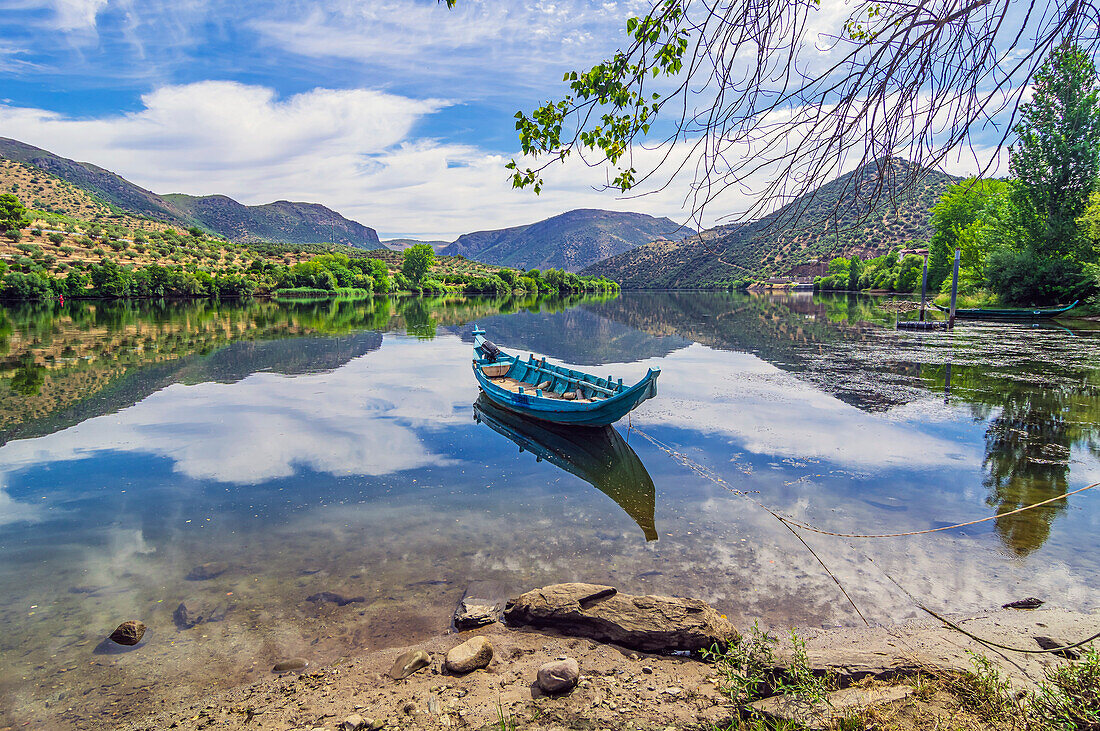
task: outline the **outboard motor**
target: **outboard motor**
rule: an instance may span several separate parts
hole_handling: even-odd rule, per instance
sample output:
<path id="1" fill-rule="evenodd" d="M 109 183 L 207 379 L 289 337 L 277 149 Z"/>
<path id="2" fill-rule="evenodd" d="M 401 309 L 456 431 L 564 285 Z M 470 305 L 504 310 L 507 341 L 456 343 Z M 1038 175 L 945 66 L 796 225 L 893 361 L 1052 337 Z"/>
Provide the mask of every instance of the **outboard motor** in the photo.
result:
<path id="1" fill-rule="evenodd" d="M 492 361 L 496 361 L 500 355 L 501 351 L 493 342 L 483 339 L 481 343 L 480 348 L 486 360 Z"/>

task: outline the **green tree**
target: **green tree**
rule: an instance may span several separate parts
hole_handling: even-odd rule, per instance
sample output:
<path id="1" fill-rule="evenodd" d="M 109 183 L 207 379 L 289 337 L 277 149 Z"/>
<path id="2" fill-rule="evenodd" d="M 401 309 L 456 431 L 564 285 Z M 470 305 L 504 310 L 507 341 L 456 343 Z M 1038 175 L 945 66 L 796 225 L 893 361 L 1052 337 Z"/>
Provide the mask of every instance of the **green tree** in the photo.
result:
<path id="1" fill-rule="evenodd" d="M 431 269 L 435 262 L 435 252 L 429 244 L 416 244 L 405 250 L 403 257 L 402 273 L 414 284 L 418 284 Z"/>
<path id="2" fill-rule="evenodd" d="M 1086 211 L 1090 196 L 1100 178 L 1100 87 L 1095 66 L 1087 53 L 1073 44 L 1064 44 L 1055 50 L 1036 74 L 1032 100 L 1021 107 L 1021 122 L 1015 127 L 1020 140 L 1011 149 L 1010 171 L 1016 179 L 1012 193 L 1027 246 L 1041 257 L 1070 256 L 1082 261 L 1093 254 L 1077 223 Z"/>
<path id="3" fill-rule="evenodd" d="M 859 291 L 859 277 L 862 270 L 862 263 L 858 255 L 853 254 L 849 261 L 847 290 L 852 291 Z"/>
<path id="4" fill-rule="evenodd" d="M 30 222 L 26 215 L 27 210 L 16 196 L 12 194 L 2 194 L 0 197 L 0 231 L 18 230 L 30 224 Z"/>
<path id="5" fill-rule="evenodd" d="M 1006 181 L 976 179 L 972 178 L 950 187 L 932 209 L 931 222 L 933 234 L 930 244 L 929 265 L 929 291 L 938 291 L 951 274 L 954 251 L 958 248 L 961 252 L 960 268 L 963 282 L 979 286 L 985 282 L 988 255 L 999 246 L 1010 246 L 1015 238 L 1014 232 L 1015 210 L 1011 202 L 1012 185 Z"/>

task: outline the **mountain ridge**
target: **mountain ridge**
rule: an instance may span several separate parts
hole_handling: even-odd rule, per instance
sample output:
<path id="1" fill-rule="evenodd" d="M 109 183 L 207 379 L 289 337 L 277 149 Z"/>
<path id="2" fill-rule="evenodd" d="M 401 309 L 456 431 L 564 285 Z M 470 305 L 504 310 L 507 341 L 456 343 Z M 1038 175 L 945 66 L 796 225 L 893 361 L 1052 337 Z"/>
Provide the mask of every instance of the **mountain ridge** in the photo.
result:
<path id="1" fill-rule="evenodd" d="M 100 200 L 122 211 L 184 228 L 198 226 L 237 242 L 262 239 L 297 244 L 329 241 L 335 236 L 335 242 L 371 250 L 381 245 L 376 231 L 319 204 L 285 201 L 249 206 L 223 195 L 195 196 L 184 194 L 158 194 L 135 184 L 115 173 L 92 163 L 75 161 L 11 138 L 0 137 L 0 157 L 31 166 L 91 193 Z"/>
<path id="2" fill-rule="evenodd" d="M 581 208 L 572 210 L 525 225 L 472 232 L 460 236 L 450 245 L 441 249 L 440 253 L 475 258 L 483 262 L 523 268 L 557 268 L 575 272 L 598 261 L 655 240 L 694 234 L 695 230 L 680 225 L 670 219 L 653 217 L 646 214 Z"/>
<path id="3" fill-rule="evenodd" d="M 590 265 L 582 271 L 586 275 L 607 276 L 626 288 L 718 288 L 780 275 L 812 276 L 821 273 L 831 258 L 856 254 L 864 258 L 879 256 L 899 244 L 926 242 L 931 235 L 930 210 L 948 186 L 962 179 L 916 165 L 896 157 L 880 170 L 878 160 L 832 180 L 759 219 L 709 229 L 676 242 L 652 242 Z"/>

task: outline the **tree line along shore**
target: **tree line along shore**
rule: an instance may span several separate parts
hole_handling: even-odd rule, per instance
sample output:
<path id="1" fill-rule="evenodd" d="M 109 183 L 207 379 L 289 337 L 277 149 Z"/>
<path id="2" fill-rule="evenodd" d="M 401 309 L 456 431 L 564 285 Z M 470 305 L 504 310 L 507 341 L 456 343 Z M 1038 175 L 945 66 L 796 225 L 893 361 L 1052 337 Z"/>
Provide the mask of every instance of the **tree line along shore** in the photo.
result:
<path id="1" fill-rule="evenodd" d="M 29 301 L 66 298 L 231 297 L 264 296 L 364 296 L 404 292 L 427 294 L 458 293 L 502 295 L 507 293 L 552 294 L 618 291 L 618 284 L 603 278 L 582 276 L 556 269 L 524 271 L 487 265 L 458 256 L 438 257 L 427 244 L 413 246 L 402 253 L 381 249 L 367 251 L 334 244 L 233 243 L 196 228 L 151 230 L 85 221 L 58 214 L 27 209 L 15 194 L 0 195 L 0 227 L 5 231 L 0 248 L 0 299 Z"/>

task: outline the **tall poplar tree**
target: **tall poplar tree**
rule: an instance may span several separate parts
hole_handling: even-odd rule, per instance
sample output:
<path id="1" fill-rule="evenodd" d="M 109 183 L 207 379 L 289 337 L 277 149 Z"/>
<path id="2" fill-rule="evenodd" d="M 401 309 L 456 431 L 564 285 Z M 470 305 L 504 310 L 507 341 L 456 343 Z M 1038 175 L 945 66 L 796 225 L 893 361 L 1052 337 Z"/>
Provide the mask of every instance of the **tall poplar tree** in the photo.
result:
<path id="1" fill-rule="evenodd" d="M 1090 196 L 1100 178 L 1100 87 L 1095 66 L 1090 56 L 1075 45 L 1064 44 L 1055 50 L 1036 74 L 1032 99 L 1021 108 L 1021 120 L 1016 129 L 1019 139 L 1011 150 L 1010 172 L 1015 179 L 1012 196 L 1026 240 L 1022 243 L 1042 258 L 1070 257 L 1083 261 L 1090 257 L 1091 249 L 1077 224 L 1087 208 Z"/>

